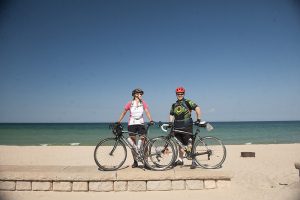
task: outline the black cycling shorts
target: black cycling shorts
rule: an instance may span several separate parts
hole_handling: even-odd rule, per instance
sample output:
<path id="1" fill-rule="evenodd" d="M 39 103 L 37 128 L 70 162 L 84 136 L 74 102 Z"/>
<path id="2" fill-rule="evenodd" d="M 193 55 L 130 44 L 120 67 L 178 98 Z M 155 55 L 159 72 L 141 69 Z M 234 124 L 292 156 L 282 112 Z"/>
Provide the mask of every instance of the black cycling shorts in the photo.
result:
<path id="1" fill-rule="evenodd" d="M 146 135 L 146 129 L 144 125 L 129 125 L 128 127 L 128 131 L 130 132 L 134 132 L 132 133 L 129 133 L 129 136 L 134 136 L 137 135 L 133 133 L 136 133 L 139 135 Z"/>
<path id="2" fill-rule="evenodd" d="M 189 126 L 181 129 L 178 130 L 180 130 L 191 133 L 191 134 L 180 133 L 176 132 L 175 130 L 174 135 L 183 145 L 186 145 L 184 146 L 188 145 L 189 139 L 193 136 L 191 135 L 193 133 L 193 126 Z"/>

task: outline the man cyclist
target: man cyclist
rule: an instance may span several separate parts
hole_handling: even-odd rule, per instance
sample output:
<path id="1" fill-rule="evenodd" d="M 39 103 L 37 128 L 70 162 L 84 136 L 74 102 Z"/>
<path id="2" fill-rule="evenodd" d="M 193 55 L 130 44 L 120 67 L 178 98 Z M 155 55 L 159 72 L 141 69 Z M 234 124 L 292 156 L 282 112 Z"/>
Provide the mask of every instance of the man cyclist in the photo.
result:
<path id="1" fill-rule="evenodd" d="M 185 93 L 185 89 L 183 87 L 179 87 L 174 91 L 176 92 L 177 100 L 172 106 L 170 110 L 169 123 L 170 126 L 174 126 L 175 129 L 178 129 L 187 132 L 191 134 L 187 134 L 175 132 L 175 136 L 183 145 L 187 146 L 190 138 L 192 137 L 193 129 L 193 120 L 191 116 L 191 113 L 193 109 L 196 113 L 197 120 L 196 123 L 200 123 L 201 111 L 199 106 L 192 101 L 184 98 Z M 183 157 L 184 151 L 179 145 L 179 157 L 177 161 L 175 163 L 176 167 L 178 165 L 183 165 Z M 195 169 L 197 165 L 194 159 L 192 161 L 191 169 Z"/>
<path id="2" fill-rule="evenodd" d="M 144 125 L 144 121 L 143 114 L 145 110 L 145 112 L 150 122 L 150 123 L 154 124 L 153 123 L 149 109 L 147 103 L 141 98 L 144 93 L 143 89 L 137 88 L 132 91 L 133 100 L 128 102 L 125 106 L 124 110 L 121 114 L 117 123 L 120 123 L 128 111 L 130 111 L 130 115 L 128 123 L 128 131 L 133 133 L 129 134 L 129 135 L 132 141 L 136 144 L 136 133 L 139 135 L 143 143 L 145 138 L 142 136 L 146 135 L 146 130 Z M 138 163 L 136 159 L 133 150 L 132 152 L 134 163 L 132 164 L 132 168 L 134 168 L 138 167 Z"/>

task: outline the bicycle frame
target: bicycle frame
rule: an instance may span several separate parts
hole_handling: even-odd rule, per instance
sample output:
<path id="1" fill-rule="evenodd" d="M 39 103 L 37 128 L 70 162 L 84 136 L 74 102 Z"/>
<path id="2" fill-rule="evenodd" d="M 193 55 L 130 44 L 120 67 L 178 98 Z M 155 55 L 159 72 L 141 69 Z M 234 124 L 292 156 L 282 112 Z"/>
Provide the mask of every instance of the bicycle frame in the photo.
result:
<path id="1" fill-rule="evenodd" d="M 205 127 L 207 131 L 213 130 L 213 127 L 208 123 L 204 121 L 199 122 L 193 122 L 193 125 L 197 126 L 197 127 L 193 133 L 187 132 L 181 129 L 177 129 L 172 126 L 170 128 L 169 124 L 162 124 L 160 121 L 159 125 L 164 132 L 168 132 L 167 136 L 160 136 L 165 139 L 172 142 L 170 145 L 176 149 L 174 159 L 174 163 L 177 158 L 178 154 L 178 146 L 180 151 L 181 152 L 185 153 L 184 158 L 193 159 L 193 163 L 197 163 L 200 166 L 207 169 L 213 169 L 218 168 L 222 165 L 226 158 L 226 148 L 221 140 L 213 136 L 200 136 L 200 129 Z M 185 145 L 180 141 L 176 138 L 174 133 L 178 133 L 187 134 L 191 135 L 192 143 L 191 150 L 187 149 Z M 169 145 L 164 145 L 165 150 L 168 150 Z M 168 131 L 168 128 L 172 129 Z"/>
<path id="2" fill-rule="evenodd" d="M 192 151 L 194 148 L 195 142 L 197 137 L 197 135 L 200 141 L 201 139 L 200 135 L 199 137 L 198 135 L 200 132 L 200 128 L 199 125 L 194 133 L 195 134 L 188 132 L 176 129 L 173 128 L 175 127 L 172 127 L 170 132 L 167 137 L 168 139 L 172 139 L 176 144 L 184 150 L 186 154 L 186 158 L 190 158 L 194 159 L 196 156 L 208 154 L 208 158 L 209 156 L 210 158 L 211 152 L 209 149 L 207 152 L 199 153 L 194 153 L 193 151 L 189 152 L 187 151 L 186 146 L 182 144 L 182 142 L 177 139 L 173 133 L 177 133 L 188 134 L 192 136 Z"/>
<path id="3" fill-rule="evenodd" d="M 143 162 L 144 158 L 144 155 L 142 151 L 140 151 L 144 149 L 142 148 L 136 148 L 131 144 L 127 141 L 127 139 L 122 135 L 125 134 L 131 134 L 138 135 L 138 134 L 133 132 L 127 131 L 123 131 L 121 132 L 123 133 L 118 136 L 116 136 L 116 141 L 113 148 L 112 149 L 110 153 L 110 155 L 114 155 L 113 154 L 119 142 L 121 141 L 128 147 L 136 154 L 138 160 L 142 162 Z M 146 130 L 146 134 L 142 136 L 147 140 L 149 140 L 149 138 L 147 136 L 150 125 L 147 125 Z"/>

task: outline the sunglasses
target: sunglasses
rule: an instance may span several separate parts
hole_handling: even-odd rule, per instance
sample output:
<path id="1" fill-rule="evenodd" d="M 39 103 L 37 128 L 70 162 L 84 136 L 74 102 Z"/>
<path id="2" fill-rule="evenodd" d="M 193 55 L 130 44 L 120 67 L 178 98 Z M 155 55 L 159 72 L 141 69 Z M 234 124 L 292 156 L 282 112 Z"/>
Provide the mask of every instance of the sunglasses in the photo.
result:
<path id="1" fill-rule="evenodd" d="M 180 96 L 178 95 L 184 95 L 184 93 L 177 93 L 176 95 Z"/>

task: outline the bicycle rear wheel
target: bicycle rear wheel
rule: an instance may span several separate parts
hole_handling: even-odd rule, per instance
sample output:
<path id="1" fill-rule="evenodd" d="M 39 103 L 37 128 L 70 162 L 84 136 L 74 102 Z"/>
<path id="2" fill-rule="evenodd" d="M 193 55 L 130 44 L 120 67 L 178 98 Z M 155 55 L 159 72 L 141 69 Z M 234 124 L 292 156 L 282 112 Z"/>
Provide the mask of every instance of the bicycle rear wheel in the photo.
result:
<path id="1" fill-rule="evenodd" d="M 226 149 L 221 140 L 217 138 L 209 136 L 206 136 L 208 137 L 198 138 L 195 142 L 195 143 L 193 151 L 195 154 L 195 159 L 196 161 L 200 166 L 204 168 L 211 169 L 220 168 L 224 161 L 225 161 L 226 155 Z"/>
<path id="2" fill-rule="evenodd" d="M 107 138 L 100 141 L 95 148 L 94 153 L 94 159 L 99 169 L 106 171 L 110 171 L 115 170 L 121 167 L 124 163 L 127 157 L 127 151 L 125 146 L 123 142 L 114 138 Z"/>
<path id="3" fill-rule="evenodd" d="M 154 138 L 148 141 L 149 142 L 145 145 L 144 152 L 144 160 L 146 165 L 153 170 L 165 170 L 170 167 L 171 167 L 175 160 L 175 151 L 174 147 L 171 142 L 161 137 L 157 137 L 159 138 Z"/>

